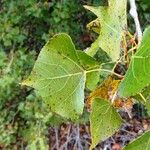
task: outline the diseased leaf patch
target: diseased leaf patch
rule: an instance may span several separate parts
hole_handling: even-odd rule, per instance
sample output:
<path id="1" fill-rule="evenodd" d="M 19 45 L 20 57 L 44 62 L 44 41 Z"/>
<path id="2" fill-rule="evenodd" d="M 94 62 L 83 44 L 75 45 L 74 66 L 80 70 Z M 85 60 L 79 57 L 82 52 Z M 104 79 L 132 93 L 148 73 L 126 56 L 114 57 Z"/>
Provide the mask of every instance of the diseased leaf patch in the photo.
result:
<path id="1" fill-rule="evenodd" d="M 89 6 L 85 6 L 85 8 L 93 12 L 98 18 L 87 25 L 88 28 L 96 32 L 97 33 L 99 33 L 99 37 L 98 38 L 91 46 L 87 52 L 89 55 L 94 56 L 96 53 L 99 47 L 106 51 L 113 61 L 116 61 L 119 57 L 121 48 L 121 44 L 122 36 L 124 32 L 126 29 L 126 5 L 127 1 L 125 0 L 121 0 L 118 4 L 118 0 L 109 0 L 109 5 L 107 6 L 101 6 L 97 7 Z"/>
<path id="2" fill-rule="evenodd" d="M 90 112 L 91 108 L 91 106 L 93 102 L 95 99 L 96 98 L 104 99 L 113 104 L 112 105 L 112 106 L 117 109 L 122 110 L 128 113 L 129 117 L 131 117 L 131 113 L 134 102 L 132 98 L 123 98 L 119 97 L 118 93 L 117 95 L 117 91 L 120 81 L 122 80 L 117 80 L 115 79 L 111 76 L 109 76 L 102 84 L 93 91 L 87 99 L 86 104 L 86 106 Z"/>
<path id="3" fill-rule="evenodd" d="M 97 33 L 100 34 L 101 27 L 100 22 L 100 20 L 98 18 L 92 21 L 88 24 L 87 23 L 87 28 L 90 30 L 92 30 Z"/>
<path id="4" fill-rule="evenodd" d="M 104 80 L 102 84 L 93 91 L 87 99 L 87 100 L 86 104 L 89 109 L 91 108 L 91 105 L 94 99 L 96 98 L 105 99 L 109 101 L 111 101 L 113 96 L 115 93 L 117 89 L 120 82 L 120 80 L 116 80 L 112 78 L 114 77 L 109 76 L 106 80 Z"/>

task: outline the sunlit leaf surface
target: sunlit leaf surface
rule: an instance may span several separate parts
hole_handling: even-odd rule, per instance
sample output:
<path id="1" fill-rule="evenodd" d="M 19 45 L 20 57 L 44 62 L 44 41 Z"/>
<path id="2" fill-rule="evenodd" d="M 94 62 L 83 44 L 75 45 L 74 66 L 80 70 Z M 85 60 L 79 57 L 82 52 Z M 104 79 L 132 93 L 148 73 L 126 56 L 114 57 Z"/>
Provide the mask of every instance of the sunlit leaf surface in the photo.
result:
<path id="1" fill-rule="evenodd" d="M 129 68 L 125 76 L 123 81 L 121 83 L 119 87 L 119 95 L 125 97 L 134 95 L 141 91 L 144 87 L 148 86 L 148 85 L 150 82 L 150 27 L 145 30 L 142 41 L 137 51 L 132 57 L 131 64 L 130 62 Z"/>
<path id="2" fill-rule="evenodd" d="M 104 140 L 113 134 L 114 134 L 114 132 L 118 130 L 122 122 L 120 115 L 116 112 L 116 111 L 111 105 L 108 101 L 101 99 L 97 98 L 93 101 L 92 106 L 92 111 L 90 117 L 90 127 L 91 131 L 92 141 L 91 149 L 95 147 L 99 142 Z"/>
<path id="3" fill-rule="evenodd" d="M 71 39 L 68 35 L 64 34 L 59 34 L 55 36 L 44 46 L 39 55 L 32 72 L 28 79 L 27 79 L 21 84 L 26 85 L 33 87 L 50 107 L 52 111 L 64 117 L 74 119 L 78 118 L 78 116 L 82 114 L 83 109 L 84 105 L 84 91 L 86 79 L 87 77 L 88 84 L 93 85 L 92 81 L 89 77 L 90 73 L 97 72 L 101 71 L 99 66 L 94 59 L 87 55 L 81 52 L 77 52 L 73 43 Z M 85 64 L 85 62 L 86 61 L 89 63 Z"/>
<path id="4" fill-rule="evenodd" d="M 99 36 L 97 40 L 93 43 L 91 47 L 87 52 L 88 54 L 92 56 L 95 54 L 99 47 L 106 51 L 113 61 L 116 61 L 119 57 L 121 49 L 121 42 L 124 30 L 126 29 L 126 6 L 127 0 L 119 0 L 121 1 L 115 0 L 109 0 L 109 5 L 107 6 L 101 6 L 97 7 L 89 6 L 85 6 L 85 8 L 93 12 L 98 18 L 89 24 L 88 23 L 88 28 L 92 29 L 93 30 L 97 33 L 99 32 Z M 98 22 L 99 20 L 99 24 Z"/>

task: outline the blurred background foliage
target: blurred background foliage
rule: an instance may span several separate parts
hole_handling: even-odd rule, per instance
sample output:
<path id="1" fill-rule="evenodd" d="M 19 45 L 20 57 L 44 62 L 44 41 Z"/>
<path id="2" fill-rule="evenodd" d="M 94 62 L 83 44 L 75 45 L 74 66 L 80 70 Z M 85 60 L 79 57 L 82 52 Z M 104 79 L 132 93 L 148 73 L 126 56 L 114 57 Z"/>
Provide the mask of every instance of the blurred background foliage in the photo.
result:
<path id="1" fill-rule="evenodd" d="M 99 0 L 86 0 L 88 1 L 80 0 L 30 0 L 1 0 L 0 3 L 0 70 L 0 149 L 20 149 L 27 147 L 30 149 L 36 148 L 43 149 L 47 149 L 48 141 L 46 137 L 48 134 L 48 125 L 57 125 L 63 121 L 58 116 L 54 116 L 38 96 L 36 96 L 33 90 L 29 88 L 21 87 L 20 83 L 30 72 L 36 58 L 41 48 L 50 37 L 59 32 L 66 32 L 71 36 L 78 49 L 83 49 L 90 45 L 94 39 L 95 35 L 86 30 L 86 24 L 97 17 L 92 14 L 83 8 L 83 4 L 98 6 L 99 4 Z M 137 0 L 139 16 L 143 29 L 150 23 L 150 4 L 149 0 Z M 133 21 L 129 16 L 129 22 L 131 25 L 131 31 L 134 27 Z M 106 0 L 100 0 L 101 5 L 107 5 Z M 86 121 L 81 119 L 82 122 Z"/>

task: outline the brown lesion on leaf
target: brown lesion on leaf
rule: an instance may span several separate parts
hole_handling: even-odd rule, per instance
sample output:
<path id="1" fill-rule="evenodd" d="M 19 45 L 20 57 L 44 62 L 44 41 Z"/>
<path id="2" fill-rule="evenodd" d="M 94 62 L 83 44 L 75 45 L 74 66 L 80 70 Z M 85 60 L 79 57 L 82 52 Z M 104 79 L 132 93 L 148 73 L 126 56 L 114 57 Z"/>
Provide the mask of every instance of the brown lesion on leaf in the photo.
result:
<path id="1" fill-rule="evenodd" d="M 103 83 L 92 92 L 87 99 L 86 104 L 88 108 L 91 108 L 92 101 L 96 98 L 100 98 L 106 100 L 110 100 L 110 97 L 111 99 L 117 89 L 120 82 L 120 80 L 116 80 L 112 78 L 114 77 L 110 76 L 108 78 L 103 81 Z"/>
<path id="2" fill-rule="evenodd" d="M 125 99 L 121 98 L 117 95 L 116 96 L 114 100 L 113 99 L 113 103 L 112 100 L 114 95 L 117 91 L 119 85 L 121 81 L 122 80 L 115 79 L 114 77 L 110 76 L 108 78 L 104 80 L 102 84 L 93 91 L 88 97 L 86 101 L 86 106 L 89 111 L 91 110 L 91 106 L 93 101 L 95 98 L 99 98 L 101 99 L 110 101 L 115 108 L 120 109 L 125 109 L 127 110 L 132 109 L 133 103 L 134 103 L 132 98 Z"/>

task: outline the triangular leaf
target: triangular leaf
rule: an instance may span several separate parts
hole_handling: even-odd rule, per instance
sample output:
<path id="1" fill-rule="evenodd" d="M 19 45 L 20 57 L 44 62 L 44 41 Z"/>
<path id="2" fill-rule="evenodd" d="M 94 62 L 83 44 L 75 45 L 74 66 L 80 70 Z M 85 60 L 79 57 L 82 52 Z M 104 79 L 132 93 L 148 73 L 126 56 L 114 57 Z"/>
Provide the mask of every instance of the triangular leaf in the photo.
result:
<path id="1" fill-rule="evenodd" d="M 124 31 L 126 27 L 126 6 L 127 0 L 121 0 L 118 4 L 118 0 L 109 0 L 109 6 L 98 6 L 100 7 L 85 6 L 85 8 L 93 12 L 98 18 L 96 21 L 100 21 L 100 34 L 97 40 L 93 43 L 91 47 L 87 52 L 89 55 L 93 56 L 96 52 L 98 47 L 102 48 L 105 52 L 106 51 L 113 61 L 116 61 L 119 57 L 120 53 L 121 41 L 123 33 L 123 29 Z M 96 31 L 96 33 L 99 29 L 99 27 L 97 27 L 92 29 Z M 88 25 L 91 26 L 92 23 Z"/>
<path id="2" fill-rule="evenodd" d="M 92 139 L 92 142 L 91 149 L 95 147 L 100 141 L 104 140 L 113 134 L 114 134 L 114 132 L 118 130 L 122 122 L 120 115 L 116 112 L 116 111 L 111 105 L 108 101 L 101 99 L 97 98 L 93 101 L 92 106 L 92 111 L 90 117 L 90 127 Z"/>
<path id="3" fill-rule="evenodd" d="M 141 43 L 137 51 L 132 57 L 131 64 L 130 62 L 129 68 L 124 78 L 119 87 L 119 95 L 122 96 L 126 97 L 128 96 L 132 96 L 138 93 L 146 86 L 150 83 L 150 27 L 145 30 L 143 38 Z"/>
<path id="4" fill-rule="evenodd" d="M 43 47 L 43 48 L 40 53 L 33 69 L 29 78 L 22 83 L 23 85 L 27 85 L 32 87 L 35 88 L 36 92 L 38 92 L 46 103 L 50 106 L 52 111 L 64 117 L 73 119 L 77 119 L 79 115 L 81 115 L 83 111 L 84 103 L 84 91 L 86 79 L 86 75 L 87 73 L 91 73 L 96 70 L 90 70 L 90 68 L 87 69 L 84 64 L 81 64 L 81 60 L 79 61 L 78 55 L 77 55 L 74 44 L 73 44 L 71 39 L 68 35 L 64 34 L 59 34 L 55 36 Z M 95 64 L 93 65 L 94 67 L 96 62 L 92 61 L 90 63 L 91 67 L 93 62 Z M 87 57 L 90 59 L 90 56 Z M 100 71 L 100 68 L 97 70 Z"/>
<path id="5" fill-rule="evenodd" d="M 122 149 L 125 150 L 150 150 L 150 131 L 147 132 L 143 134 L 143 135 L 136 139 L 125 147 L 125 148 Z"/>

